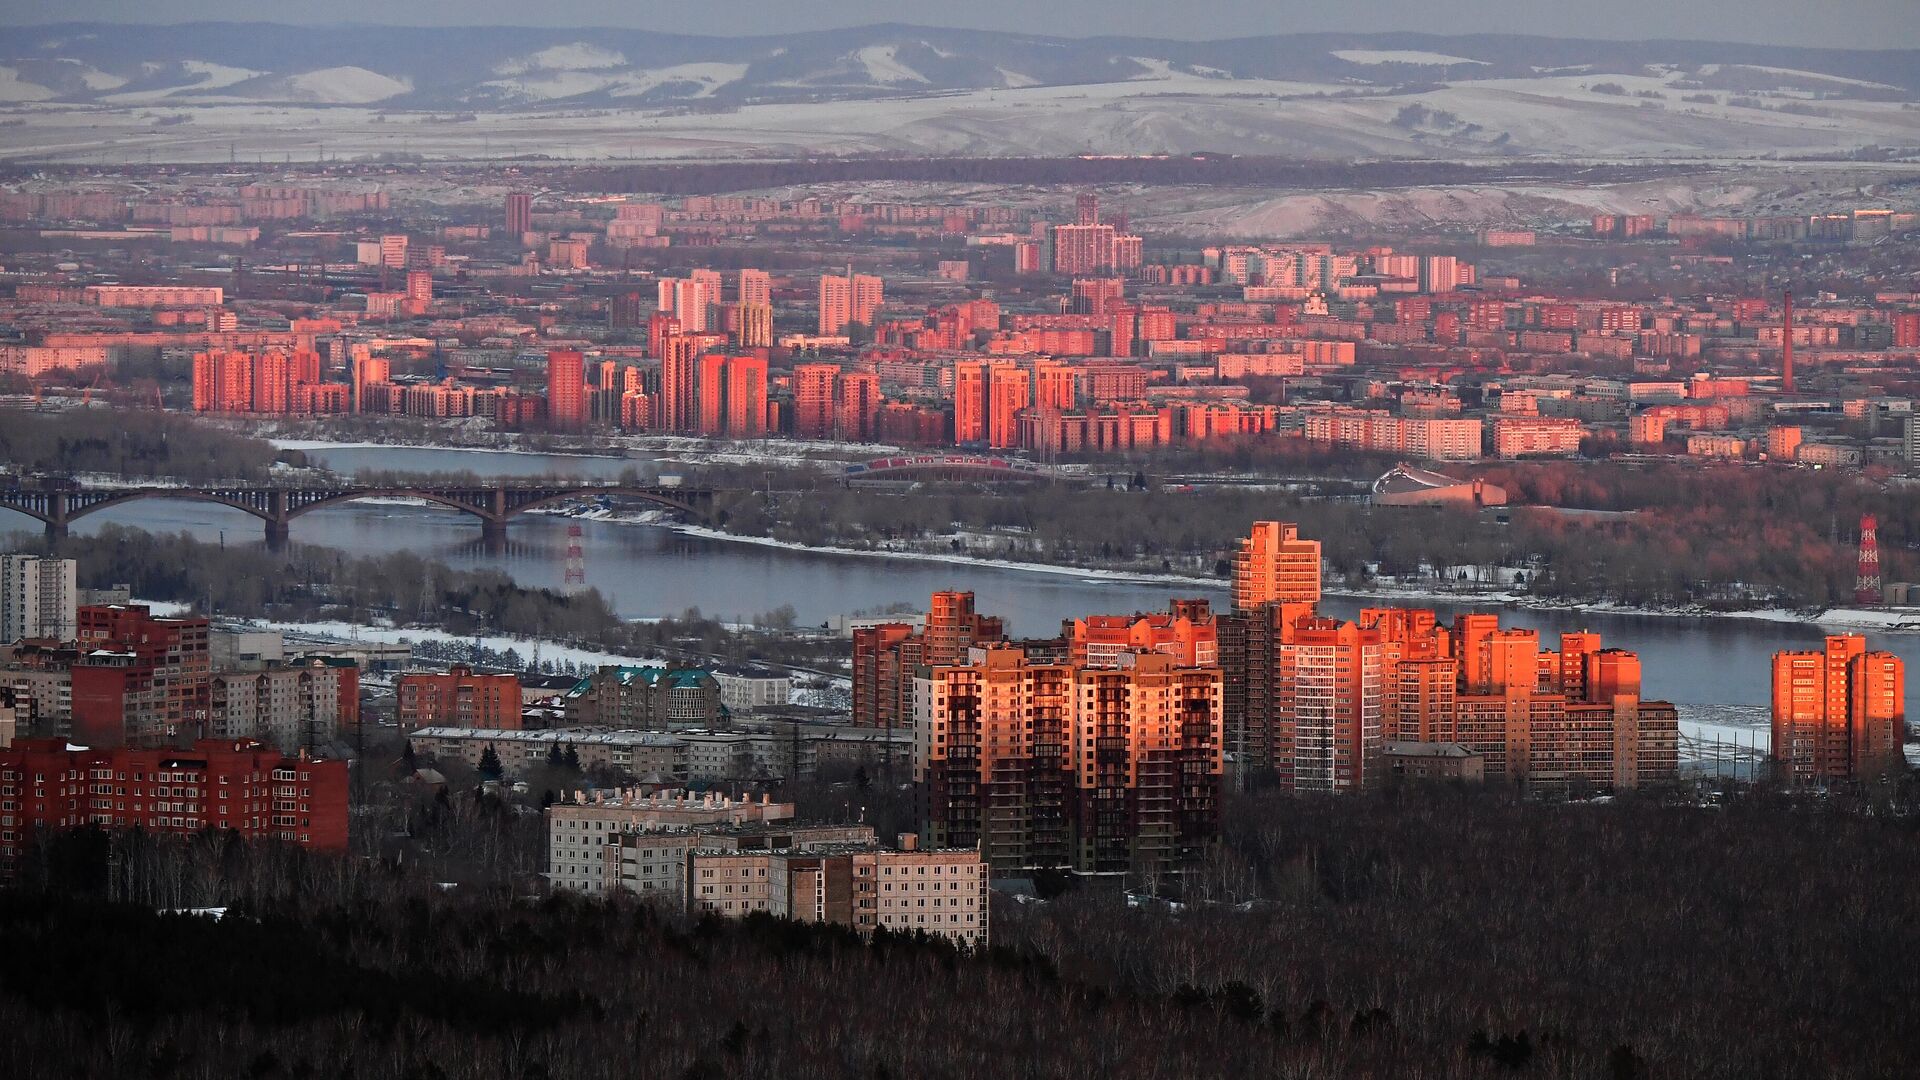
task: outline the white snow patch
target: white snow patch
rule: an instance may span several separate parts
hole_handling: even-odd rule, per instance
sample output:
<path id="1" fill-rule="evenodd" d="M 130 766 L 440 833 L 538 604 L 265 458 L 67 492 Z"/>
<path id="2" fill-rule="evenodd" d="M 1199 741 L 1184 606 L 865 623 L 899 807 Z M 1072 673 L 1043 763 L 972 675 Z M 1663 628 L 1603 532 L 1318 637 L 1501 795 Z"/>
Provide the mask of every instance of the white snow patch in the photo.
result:
<path id="1" fill-rule="evenodd" d="M 557 642 L 498 635 L 457 635 L 438 629 L 378 627 L 334 621 L 290 622 L 251 620 L 247 625 L 312 639 L 344 643 L 367 642 L 386 644 L 408 644 L 427 641 L 463 645 L 475 645 L 497 652 L 514 651 L 531 664 L 537 654 L 539 661 L 561 661 L 587 666 L 614 665 L 639 666 L 662 666 L 660 661 L 567 646 Z"/>
<path id="2" fill-rule="evenodd" d="M 1175 77 L 1171 62 L 1167 60 L 1140 56 L 1130 56 L 1126 58 L 1149 69 L 1144 73 L 1132 77 L 1131 81 L 1154 80 L 1169 80 Z"/>
<path id="3" fill-rule="evenodd" d="M 340 66 L 306 72 L 288 77 L 284 82 L 287 100 L 320 104 L 364 104 L 379 101 L 409 92 L 414 88 L 410 79 L 392 77 L 357 66 Z"/>
<path id="4" fill-rule="evenodd" d="M 1428 66 L 1449 66 L 1465 64 L 1487 66 L 1489 62 L 1446 54 L 1417 50 L 1333 50 L 1331 55 L 1352 63 L 1367 65 L 1387 64 L 1392 63 Z"/>
<path id="5" fill-rule="evenodd" d="M 201 77 L 175 86 L 113 94 L 102 97 L 103 101 L 130 104 L 158 101 L 179 94 L 223 88 L 267 74 L 262 71 L 198 60 L 188 60 L 179 62 L 179 68 L 189 76 Z M 166 65 L 149 63 L 141 66 L 150 75 L 163 69 Z"/>
<path id="6" fill-rule="evenodd" d="M 214 88 L 218 86 L 230 86 L 260 75 L 265 75 L 265 71 L 253 71 L 252 67 L 233 67 L 227 63 L 214 63 L 210 60 L 182 60 L 179 65 L 197 75 L 205 75 L 205 79 L 193 85 L 197 88 Z"/>
<path id="7" fill-rule="evenodd" d="M 610 89 L 621 84 L 623 80 L 619 76 L 606 73 L 571 70 L 543 71 L 537 75 L 488 81 L 481 86 L 498 90 L 506 100 L 519 102 L 556 100 Z"/>
<path id="8" fill-rule="evenodd" d="M 885 84 L 908 83 L 930 83 L 927 78 L 898 59 L 898 50 L 895 45 L 864 47 L 853 54 L 855 60 L 864 67 L 868 75 L 873 81 Z"/>
<path id="9" fill-rule="evenodd" d="M 702 89 L 689 96 L 708 97 L 720 88 L 744 78 L 748 65 L 716 62 L 697 62 L 643 71 L 624 80 L 619 87 L 610 91 L 614 97 L 639 96 L 660 85 L 676 82 L 691 82 L 700 84 Z"/>
<path id="10" fill-rule="evenodd" d="M 157 618 L 172 618 L 190 614 L 194 608 L 190 603 L 171 601 L 149 600 L 135 599 L 130 603 L 146 606 L 149 610 L 150 615 Z"/>
<path id="11" fill-rule="evenodd" d="M 571 69 L 546 71 L 514 78 L 491 80 L 482 86 L 500 91 L 510 101 L 550 101 L 603 91 L 614 97 L 637 97 L 666 83 L 695 83 L 699 88 L 686 97 L 709 97 L 719 88 L 743 78 L 747 68 L 744 64 L 705 62 L 627 72 L 592 71 Z"/>
<path id="12" fill-rule="evenodd" d="M 1742 69 L 1766 72 L 1772 74 L 1882 90 L 1899 90 L 1904 89 L 1889 84 L 1858 79 L 1799 69 L 1784 68 L 1761 65 L 1746 65 L 1727 65 L 1733 69 Z"/>
<path id="13" fill-rule="evenodd" d="M 508 60 L 495 67 L 494 73 L 505 76 L 519 75 L 532 71 L 570 71 L 601 70 L 626 66 L 627 60 L 622 53 L 584 42 L 577 42 L 543 49 L 526 56 Z"/>
<path id="14" fill-rule="evenodd" d="M 1001 77 L 1005 86 L 1009 88 L 1020 88 L 1031 87 L 1040 85 L 1040 80 L 1027 75 L 1002 68 L 996 68 L 997 72 Z"/>
<path id="15" fill-rule="evenodd" d="M 192 84 L 192 88 L 201 89 L 225 87 L 264 74 L 264 72 L 206 61 L 190 60 L 182 62 L 181 67 L 194 74 L 205 74 L 207 78 Z"/>
<path id="16" fill-rule="evenodd" d="M 52 89 L 22 79 L 17 69 L 0 65 L 0 102 L 21 102 L 46 100 L 56 96 Z"/>

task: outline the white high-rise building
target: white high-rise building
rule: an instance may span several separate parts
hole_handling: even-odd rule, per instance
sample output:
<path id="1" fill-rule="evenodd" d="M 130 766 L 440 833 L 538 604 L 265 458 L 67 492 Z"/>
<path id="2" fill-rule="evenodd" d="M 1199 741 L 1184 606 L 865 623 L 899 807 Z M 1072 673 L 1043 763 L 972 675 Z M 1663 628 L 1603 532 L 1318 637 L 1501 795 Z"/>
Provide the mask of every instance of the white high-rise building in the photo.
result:
<path id="1" fill-rule="evenodd" d="M 77 635 L 77 611 L 76 562 L 72 560 L 17 554 L 0 555 L 0 642 L 10 643 L 25 638 L 49 638 L 64 641 L 73 640 Z"/>

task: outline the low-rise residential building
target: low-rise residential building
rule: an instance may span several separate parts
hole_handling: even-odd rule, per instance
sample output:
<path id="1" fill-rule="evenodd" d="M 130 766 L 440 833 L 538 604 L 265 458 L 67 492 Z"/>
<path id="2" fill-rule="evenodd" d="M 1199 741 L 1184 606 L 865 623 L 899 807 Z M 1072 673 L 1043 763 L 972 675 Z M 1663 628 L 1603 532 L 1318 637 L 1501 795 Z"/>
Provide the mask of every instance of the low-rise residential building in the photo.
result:
<path id="1" fill-rule="evenodd" d="M 899 849 L 885 849 L 871 842 L 768 851 L 695 849 L 688 858 L 687 910 L 732 917 L 763 913 L 802 922 L 844 925 L 866 935 L 881 929 L 904 934 L 923 933 L 963 947 L 984 947 L 989 939 L 987 866 L 977 849 L 920 850 L 910 834 Z"/>
<path id="2" fill-rule="evenodd" d="M 660 732 L 610 731 L 564 728 L 511 731 L 447 726 L 419 729 L 408 736 L 417 754 L 443 760 L 458 759 L 476 768 L 490 747 L 507 775 L 513 775 L 546 761 L 554 749 L 573 750 L 584 769 L 608 768 L 621 769 L 640 779 L 658 778 L 673 783 L 687 780 L 687 744 L 676 736 Z"/>
<path id="3" fill-rule="evenodd" d="M 710 671 L 693 667 L 605 666 L 579 682 L 564 698 L 569 725 L 577 727 L 596 727 L 626 730 L 663 730 L 674 724 L 717 725 L 725 718 L 720 684 Z"/>
<path id="4" fill-rule="evenodd" d="M 1389 781 L 1454 781 L 1477 784 L 1484 781 L 1485 756 L 1457 743 L 1393 741 L 1383 745 L 1383 761 Z"/>
<path id="5" fill-rule="evenodd" d="M 514 730 L 522 727 L 522 707 L 518 676 L 510 674 L 483 674 L 463 665 L 455 665 L 444 673 L 409 673 L 396 680 L 397 716 L 402 731 L 439 726 Z"/>
<path id="6" fill-rule="evenodd" d="M 793 680 L 789 674 L 764 668 L 721 667 L 713 669 L 712 674 L 720 689 L 721 702 L 730 713 L 743 714 L 758 710 L 786 707 L 790 701 Z"/>
<path id="7" fill-rule="evenodd" d="M 1585 425 L 1578 419 L 1516 416 L 1501 416 L 1492 421 L 1495 454 L 1503 459 L 1533 456 L 1570 456 L 1578 453 L 1586 431 Z"/>
<path id="8" fill-rule="evenodd" d="M 712 793 L 697 795 L 677 790 L 644 795 L 637 788 L 614 791 L 577 792 L 546 810 L 549 846 L 548 878 L 554 887 L 594 894 L 625 885 L 641 892 L 640 882 L 663 882 L 669 879 L 660 860 L 681 860 L 693 845 L 687 838 L 742 828 L 756 829 L 793 819 L 794 804 L 733 798 Z M 629 851 L 607 851 L 616 838 L 628 834 L 658 839 L 660 843 L 640 845 Z M 790 837 L 781 846 L 795 843 Z"/>

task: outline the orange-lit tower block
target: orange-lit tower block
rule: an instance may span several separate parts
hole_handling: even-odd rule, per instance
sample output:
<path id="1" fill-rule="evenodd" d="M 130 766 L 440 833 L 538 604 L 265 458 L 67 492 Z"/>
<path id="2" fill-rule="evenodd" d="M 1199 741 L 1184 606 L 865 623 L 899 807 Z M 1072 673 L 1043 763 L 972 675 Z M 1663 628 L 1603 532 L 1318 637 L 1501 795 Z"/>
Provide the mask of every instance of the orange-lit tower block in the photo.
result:
<path id="1" fill-rule="evenodd" d="M 831 436 L 834 428 L 834 389 L 840 370 L 836 364 L 801 364 L 795 366 L 793 373 L 794 405 L 794 434 L 800 438 L 823 439 Z"/>
<path id="2" fill-rule="evenodd" d="M 576 430 L 584 428 L 587 422 L 587 401 L 585 380 L 584 357 L 579 350 L 553 349 L 548 352 L 547 381 L 547 394 L 550 423 L 557 429 Z"/>
<path id="3" fill-rule="evenodd" d="M 1235 608 L 1245 610 L 1276 602 L 1316 604 L 1321 597 L 1321 546 L 1319 541 L 1300 539 L 1297 527 L 1290 523 L 1266 521 L 1254 523 L 1250 536 L 1242 540 L 1234 562 L 1233 599 Z"/>
<path id="4" fill-rule="evenodd" d="M 1804 785 L 1856 779 L 1897 761 L 1904 737 L 1904 662 L 1894 654 L 1867 650 L 1865 639 L 1858 635 L 1827 636 L 1823 651 L 1779 652 L 1773 659 L 1772 759 L 1776 778 L 1791 784 Z"/>
<path id="5" fill-rule="evenodd" d="M 954 663 L 975 645 L 1002 640 L 1005 631 L 1000 619 L 977 614 L 971 592 L 935 592 L 919 631 L 907 623 L 887 623 L 855 630 L 853 655 L 853 721 L 856 726 L 889 728 L 910 722 L 913 671 L 923 663 Z"/>
<path id="6" fill-rule="evenodd" d="M 1352 623 L 1315 617 L 1307 568 L 1318 568 L 1318 552 L 1283 523 L 1258 523 L 1236 562 L 1236 609 L 1217 618 L 1227 746 L 1244 783 L 1274 782 L 1288 789 L 1336 792 L 1361 788 L 1379 780 L 1387 742 L 1453 743 L 1482 759 L 1486 778 L 1532 784 L 1625 788 L 1675 777 L 1678 769 L 1678 715 L 1669 703 L 1642 701 L 1640 659 L 1631 652 L 1605 648 L 1597 633 L 1563 633 L 1557 651 L 1543 650 L 1536 630 L 1501 627 L 1494 614 L 1464 613 L 1444 627 L 1428 609 L 1365 608 Z M 1272 582 L 1289 543 L 1298 584 L 1288 589 Z"/>
<path id="7" fill-rule="evenodd" d="M 1112 667 L 1085 667 L 1010 643 L 973 647 L 961 662 L 928 666 L 914 679 L 915 777 L 929 841 L 940 846 L 975 847 L 996 867 L 1008 870 L 1062 867 L 1089 874 L 1170 872 L 1192 864 L 1217 830 L 1221 750 L 1220 673 L 1215 667 L 1184 667 L 1167 654 L 1127 652 Z"/>

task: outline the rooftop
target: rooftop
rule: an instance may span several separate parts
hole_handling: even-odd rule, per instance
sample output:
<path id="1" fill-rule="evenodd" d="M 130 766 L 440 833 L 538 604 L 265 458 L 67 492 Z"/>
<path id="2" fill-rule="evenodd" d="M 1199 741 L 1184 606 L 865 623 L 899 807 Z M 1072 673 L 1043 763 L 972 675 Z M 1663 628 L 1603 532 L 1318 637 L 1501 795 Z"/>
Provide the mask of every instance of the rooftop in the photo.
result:
<path id="1" fill-rule="evenodd" d="M 685 745 L 676 735 L 649 731 L 616 731 L 560 728 L 535 730 L 510 730 L 464 727 L 427 727 L 412 732 L 409 738 L 466 739 L 486 739 L 500 742 L 544 745 L 553 744 L 589 745 L 652 746 L 668 747 Z"/>
<path id="2" fill-rule="evenodd" d="M 1384 744 L 1383 752 L 1387 755 L 1402 757 L 1451 758 L 1463 758 L 1479 756 L 1477 752 L 1458 743 L 1446 742 L 1421 742 L 1399 741 Z"/>

